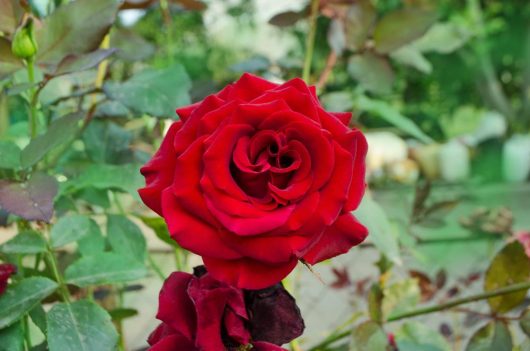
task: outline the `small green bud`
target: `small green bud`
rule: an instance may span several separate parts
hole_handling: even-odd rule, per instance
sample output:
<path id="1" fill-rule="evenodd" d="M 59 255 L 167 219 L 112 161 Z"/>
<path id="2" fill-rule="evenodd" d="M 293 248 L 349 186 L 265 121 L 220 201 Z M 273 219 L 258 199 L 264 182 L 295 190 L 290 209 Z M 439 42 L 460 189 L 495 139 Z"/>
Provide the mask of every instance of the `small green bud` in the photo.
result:
<path id="1" fill-rule="evenodd" d="M 34 56 L 37 52 L 38 48 L 37 43 L 34 36 L 34 26 L 32 18 L 29 18 L 24 25 L 23 25 L 16 30 L 12 43 L 12 53 L 17 57 L 23 59 L 28 59 Z"/>

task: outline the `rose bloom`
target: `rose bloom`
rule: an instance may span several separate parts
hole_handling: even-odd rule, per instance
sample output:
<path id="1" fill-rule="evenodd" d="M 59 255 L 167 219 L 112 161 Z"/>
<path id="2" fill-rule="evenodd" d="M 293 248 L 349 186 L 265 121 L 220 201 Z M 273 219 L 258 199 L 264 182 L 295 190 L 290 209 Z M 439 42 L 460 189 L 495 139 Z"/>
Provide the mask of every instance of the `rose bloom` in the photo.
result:
<path id="1" fill-rule="evenodd" d="M 6 263 L 4 264 L 0 264 L 0 294 L 4 293 L 7 287 L 8 280 L 10 276 L 16 273 L 16 266 Z"/>
<path id="2" fill-rule="evenodd" d="M 266 290 L 247 292 L 216 280 L 205 272 L 200 272 L 200 277 L 181 272 L 175 272 L 166 281 L 160 293 L 157 318 L 163 322 L 149 337 L 150 351 L 215 351 L 228 350 L 285 351 L 280 345 L 289 342 L 303 333 L 304 326 L 300 312 L 293 299 L 279 284 Z"/>
<path id="3" fill-rule="evenodd" d="M 183 248 L 202 256 L 204 264 L 215 278 L 241 288 L 258 289 L 275 284 L 289 274 L 300 259 L 313 264 L 346 252 L 364 240 L 368 232 L 352 214 L 360 202 L 365 190 L 365 157 L 368 145 L 360 130 L 348 128 L 351 113 L 331 113 L 324 110 L 318 100 L 314 89 L 298 78 L 279 85 L 245 73 L 237 82 L 195 104 L 177 109 L 180 120 L 172 124 L 155 156 L 141 169 L 147 184 L 139 193 L 145 204 L 165 218 L 171 235 Z"/>

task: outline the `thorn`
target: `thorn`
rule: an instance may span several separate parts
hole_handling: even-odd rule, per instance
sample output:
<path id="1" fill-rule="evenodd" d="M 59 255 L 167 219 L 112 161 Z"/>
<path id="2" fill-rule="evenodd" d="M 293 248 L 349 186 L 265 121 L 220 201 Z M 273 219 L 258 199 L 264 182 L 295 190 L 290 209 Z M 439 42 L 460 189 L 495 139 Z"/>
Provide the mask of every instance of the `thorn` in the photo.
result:
<path id="1" fill-rule="evenodd" d="M 312 266 L 306 261 L 302 258 L 298 260 L 307 267 L 310 272 L 324 285 L 326 285 L 326 284 L 322 278 L 320 274 L 313 270 Z"/>

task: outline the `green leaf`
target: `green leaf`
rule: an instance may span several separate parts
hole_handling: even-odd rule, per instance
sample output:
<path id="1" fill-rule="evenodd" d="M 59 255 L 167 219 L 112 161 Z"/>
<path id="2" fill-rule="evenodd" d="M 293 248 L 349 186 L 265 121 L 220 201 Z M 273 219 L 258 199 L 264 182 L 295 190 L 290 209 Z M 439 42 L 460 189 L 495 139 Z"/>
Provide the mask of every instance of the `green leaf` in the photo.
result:
<path id="1" fill-rule="evenodd" d="M 414 47 L 415 47 L 422 52 L 436 52 L 442 54 L 448 54 L 457 50 L 467 43 L 471 39 L 472 35 L 471 31 L 462 25 L 455 23 L 448 22 L 446 23 L 436 23 L 420 38 L 413 43 Z"/>
<path id="2" fill-rule="evenodd" d="M 386 58 L 382 57 L 370 52 L 364 52 L 366 53 L 354 55 L 349 59 L 348 66 L 348 71 L 351 76 L 358 81 L 363 88 L 374 93 L 387 94 L 392 91 L 392 87 L 395 77 L 394 73 Z"/>
<path id="3" fill-rule="evenodd" d="M 355 2 L 350 6 L 346 15 L 345 23 L 346 45 L 350 50 L 355 51 L 359 50 L 363 48 L 368 37 L 373 28 L 377 14 L 375 9 L 370 0 L 361 0 Z"/>
<path id="4" fill-rule="evenodd" d="M 384 296 L 380 286 L 378 283 L 373 283 L 368 294 L 368 309 L 369 315 L 372 321 L 377 322 L 381 322 L 383 318 L 382 305 Z"/>
<path id="5" fill-rule="evenodd" d="M 26 182 L 20 183 L 12 182 L 4 180 L 0 180 L 0 206 L 8 212 L 28 220 L 40 220 L 48 222 L 51 218 L 53 214 L 53 201 L 57 191 L 57 182 L 55 178 L 42 173 L 36 173 Z"/>
<path id="6" fill-rule="evenodd" d="M 530 336 L 530 309 L 527 309 L 523 314 L 520 320 L 519 321 L 519 325 L 522 331 L 528 336 Z"/>
<path id="7" fill-rule="evenodd" d="M 62 189 L 61 194 L 75 192 L 83 189 L 93 187 L 97 189 L 116 189 L 128 192 L 134 197 L 138 199 L 137 189 L 143 186 L 144 180 L 139 171 L 140 166 L 135 164 L 129 164 L 117 166 L 113 165 L 97 164 L 92 164 L 84 170 L 80 176 L 72 179 L 66 183 Z"/>
<path id="8" fill-rule="evenodd" d="M 114 253 L 105 252 L 90 256 L 82 257 L 67 268 L 65 272 L 65 276 L 68 283 L 83 287 L 93 285 L 97 285 L 121 283 L 137 280 L 146 276 L 147 271 L 144 265 L 136 259 L 126 256 Z"/>
<path id="9" fill-rule="evenodd" d="M 78 241 L 78 249 L 82 256 L 87 256 L 93 255 L 104 252 L 106 243 L 105 239 L 102 234 L 99 225 L 90 218 L 90 222 L 88 232 L 85 236 Z"/>
<path id="10" fill-rule="evenodd" d="M 383 17 L 378 23 L 374 31 L 374 38 L 376 50 L 381 53 L 389 53 L 421 37 L 427 31 L 429 27 L 435 23 L 437 16 L 435 12 L 421 9 L 409 8 L 405 8 L 390 12 Z"/>
<path id="11" fill-rule="evenodd" d="M 395 51 L 391 54 L 391 58 L 396 61 L 404 65 L 414 68 L 423 73 L 428 74 L 432 73 L 432 65 L 415 46 L 411 45 L 406 45 Z"/>
<path id="12" fill-rule="evenodd" d="M 47 278 L 41 277 L 31 277 L 22 280 L 8 288 L 3 295 L 0 296 L 0 329 L 10 325 L 22 317 L 26 313 L 30 311 L 36 304 L 56 290 L 57 284 L 53 281 Z"/>
<path id="13" fill-rule="evenodd" d="M 126 217 L 121 215 L 109 215 L 107 223 L 107 237 L 113 251 L 124 256 L 128 256 L 141 262 L 144 262 L 147 254 L 147 246 L 146 241 L 139 227 Z"/>
<path id="14" fill-rule="evenodd" d="M 29 315 L 31 318 L 33 322 L 41 331 L 45 336 L 47 332 L 46 313 L 46 312 L 41 304 L 39 304 L 29 311 Z"/>
<path id="15" fill-rule="evenodd" d="M 22 61 L 17 58 L 12 54 L 11 49 L 11 42 L 4 37 L 0 37 L 0 80 L 4 79 L 12 73 L 24 67 Z M 1 2 L 6 0 L 0 0 Z"/>
<path id="16" fill-rule="evenodd" d="M 418 305 L 421 299 L 421 291 L 417 279 L 405 279 L 384 288 L 383 295 L 384 297 L 382 306 L 383 314 L 386 317 L 391 318 L 393 315 L 406 312 L 412 309 Z"/>
<path id="17" fill-rule="evenodd" d="M 388 346 L 388 339 L 385 333 L 380 326 L 376 322 L 368 321 L 361 324 L 354 329 L 352 335 L 352 339 L 349 351 L 386 351 Z"/>
<path id="18" fill-rule="evenodd" d="M 75 72 L 79 72 L 87 70 L 95 67 L 102 61 L 107 58 L 115 52 L 116 52 L 116 49 L 100 49 L 89 53 L 83 54 L 70 54 L 65 57 L 58 65 L 57 69 L 54 71 L 53 76 L 58 76 L 67 74 Z"/>
<path id="19" fill-rule="evenodd" d="M 22 323 L 16 323 L 11 326 L 7 328 L 0 330 L 0 351 L 24 351 L 24 333 Z"/>
<path id="20" fill-rule="evenodd" d="M 119 0 L 76 0 L 61 6 L 43 21 L 42 25 L 36 30 L 36 38 L 39 48 L 37 61 L 53 70 L 58 63 L 66 56 L 71 54 L 80 55 L 96 50 L 111 26 L 114 22 L 116 14 L 121 3 Z"/>
<path id="21" fill-rule="evenodd" d="M 75 242 L 89 234 L 89 233 L 93 226 L 90 218 L 84 215 L 76 214 L 62 217 L 58 220 L 56 224 L 52 227 L 50 235 L 51 243 L 52 247 L 55 248 L 61 247 L 70 243 Z"/>
<path id="22" fill-rule="evenodd" d="M 118 322 L 128 318 L 134 317 L 134 316 L 138 315 L 138 311 L 136 309 L 124 308 L 117 308 L 110 311 L 109 312 L 110 315 L 113 321 L 117 321 Z"/>
<path id="23" fill-rule="evenodd" d="M 139 61 L 144 60 L 150 57 L 155 53 L 156 49 L 154 45 L 133 31 L 122 28 L 113 30 L 111 34 L 111 47 L 118 49 L 116 56 L 120 59 L 127 61 Z"/>
<path id="24" fill-rule="evenodd" d="M 522 245 L 518 242 L 514 242 L 506 245 L 495 257 L 486 272 L 484 282 L 484 287 L 485 291 L 489 291 L 501 288 L 511 284 L 520 283 L 528 280 L 530 276 L 530 263 Z M 526 295 L 526 290 L 517 292 L 488 299 L 488 303 L 493 311 L 499 313 L 507 312 L 522 303 Z"/>
<path id="25" fill-rule="evenodd" d="M 421 141 L 428 144 L 435 141 L 426 134 L 412 121 L 397 111 L 394 107 L 383 101 L 371 99 L 363 95 L 360 95 L 355 102 L 358 109 L 380 117 L 391 124 Z"/>
<path id="26" fill-rule="evenodd" d="M 499 322 L 491 322 L 484 326 L 474 333 L 464 351 L 512 351 L 513 345 L 511 334 L 507 326 L 503 322 L 497 321 Z"/>
<path id="27" fill-rule="evenodd" d="M 451 348 L 442 335 L 430 329 L 423 324 L 415 322 L 407 322 L 395 334 L 395 339 L 399 350 L 414 351 L 451 351 Z"/>
<path id="28" fill-rule="evenodd" d="M 42 236 L 38 232 L 32 231 L 23 231 L 18 234 L 10 240 L 0 246 L 0 252 L 8 254 L 34 254 L 41 253 L 46 251 L 46 242 Z"/>
<path id="29" fill-rule="evenodd" d="M 143 223 L 153 230 L 158 238 L 168 244 L 174 247 L 179 247 L 175 240 L 172 239 L 170 235 L 166 224 L 163 218 L 159 217 L 151 217 L 139 216 L 138 218 L 142 220 Z"/>
<path id="30" fill-rule="evenodd" d="M 0 0 L 0 32 L 8 33 L 12 34 L 15 30 L 19 23 L 20 19 L 25 10 L 20 6 L 20 1 L 8 0 Z"/>
<path id="31" fill-rule="evenodd" d="M 70 304 L 66 303 L 61 303 L 54 305 L 47 315 L 48 333 L 47 337 L 50 351 L 111 351 L 115 349 L 118 341 L 118 335 L 112 323 L 109 315 L 103 308 L 92 302 L 81 300 Z"/>
<path id="32" fill-rule="evenodd" d="M 8 141 L 0 141 L 0 168 L 7 169 L 16 169 L 16 170 L 20 168 L 20 156 L 21 150 L 17 145 L 12 142 Z"/>
<path id="33" fill-rule="evenodd" d="M 191 86 L 191 82 L 183 66 L 177 64 L 164 69 L 147 69 L 135 75 L 124 83 L 109 82 L 104 85 L 104 91 L 110 99 L 116 100 L 128 107 L 140 113 L 145 113 L 159 117 L 170 117 L 175 115 L 175 107 L 190 104 L 190 98 L 188 93 Z"/>
<path id="34" fill-rule="evenodd" d="M 398 240 L 395 228 L 390 222 L 385 212 L 381 206 L 373 200 L 370 194 L 366 194 L 357 210 L 354 213 L 357 219 L 367 227 L 370 234 L 369 237 L 374 244 L 388 259 L 397 264 L 400 265 L 402 262 L 399 250 Z"/>
<path id="35" fill-rule="evenodd" d="M 21 157 L 21 164 L 23 168 L 31 167 L 44 157 L 49 151 L 61 144 L 71 139 L 78 129 L 78 122 L 83 118 L 84 114 L 82 113 L 72 113 L 56 120 L 51 124 L 46 132 L 31 140 L 31 142 L 22 150 Z"/>
<path id="36" fill-rule="evenodd" d="M 107 122 L 93 121 L 83 134 L 83 140 L 85 144 L 86 150 L 91 160 L 98 163 L 119 163 L 120 159 L 131 155 L 130 143 L 132 138 L 132 134 L 116 124 L 115 123 Z"/>

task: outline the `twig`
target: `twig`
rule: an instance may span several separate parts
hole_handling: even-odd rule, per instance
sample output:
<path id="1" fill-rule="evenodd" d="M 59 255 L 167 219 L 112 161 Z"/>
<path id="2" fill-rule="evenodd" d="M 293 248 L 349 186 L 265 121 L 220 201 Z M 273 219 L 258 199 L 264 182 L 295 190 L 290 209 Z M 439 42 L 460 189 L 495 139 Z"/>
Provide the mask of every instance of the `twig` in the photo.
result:
<path id="1" fill-rule="evenodd" d="M 326 63 L 326 65 L 320 76 L 318 81 L 316 84 L 316 88 L 319 90 L 324 88 L 331 74 L 333 69 L 336 64 L 338 57 L 335 51 L 332 50 L 328 56 Z"/>

